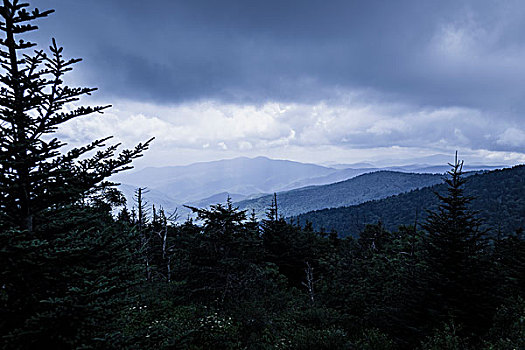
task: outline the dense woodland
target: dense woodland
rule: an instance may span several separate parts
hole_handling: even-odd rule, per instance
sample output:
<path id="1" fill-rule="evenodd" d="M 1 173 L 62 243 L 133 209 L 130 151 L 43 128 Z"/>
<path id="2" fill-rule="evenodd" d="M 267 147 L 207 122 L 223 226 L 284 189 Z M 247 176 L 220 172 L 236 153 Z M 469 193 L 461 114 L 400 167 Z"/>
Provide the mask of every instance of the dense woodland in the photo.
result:
<path id="1" fill-rule="evenodd" d="M 64 59 L 62 49 L 53 40 L 49 51 L 29 51 L 33 44 L 14 37 L 35 29 L 32 22 L 51 13 L 32 10 L 15 0 L 2 0 L 0 28 L 2 32 L 0 110 L 0 340 L 3 349 L 408 349 L 517 349 L 525 347 L 525 239 L 522 228 L 489 235 L 482 221 L 469 209 L 472 199 L 465 194 L 461 162 L 452 163 L 446 191 L 438 196 L 438 205 L 418 227 L 404 226 L 388 232 L 381 223 L 366 226 L 356 238 L 315 231 L 311 225 L 289 224 L 280 214 L 277 198 L 268 209 L 266 219 L 259 222 L 229 202 L 205 208 L 190 208 L 198 214 L 198 221 L 181 224 L 169 223 L 173 216 L 142 201 L 142 189 L 137 189 L 136 210 L 122 209 L 116 217 L 113 210 L 123 205 L 123 196 L 106 180 L 110 175 L 125 169 L 148 148 L 149 141 L 116 154 L 118 145 L 104 146 L 108 138 L 62 153 L 62 142 L 52 137 L 58 126 L 68 120 L 104 110 L 106 106 L 63 108 L 94 89 L 65 87 L 61 78 L 78 60 Z"/>
<path id="2" fill-rule="evenodd" d="M 358 205 L 313 211 L 299 215 L 289 219 L 304 225 L 308 222 L 312 223 L 313 228 L 317 230 L 336 230 L 340 236 L 352 235 L 356 238 L 367 224 L 382 222 L 383 226 L 389 230 L 395 230 L 401 225 L 420 225 L 426 218 L 429 210 L 435 210 L 439 204 L 439 198 L 434 193 L 444 194 L 447 190 L 446 183 L 433 186 L 422 188 L 379 200 L 369 201 Z M 465 194 L 473 198 L 469 208 L 476 212 L 476 216 L 480 218 L 482 227 L 489 229 L 492 236 L 504 232 L 513 232 L 520 228 L 525 227 L 525 165 L 477 174 L 466 174 Z"/>

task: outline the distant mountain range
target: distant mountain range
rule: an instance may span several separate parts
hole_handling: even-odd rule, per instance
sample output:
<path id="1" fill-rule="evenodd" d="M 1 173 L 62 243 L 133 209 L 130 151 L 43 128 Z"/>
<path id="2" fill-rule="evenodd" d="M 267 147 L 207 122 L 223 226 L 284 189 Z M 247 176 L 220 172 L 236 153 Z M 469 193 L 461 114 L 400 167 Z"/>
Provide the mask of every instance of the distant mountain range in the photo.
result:
<path id="1" fill-rule="evenodd" d="M 313 164 L 307 164 L 283 160 L 274 160 L 263 157 L 251 158 L 241 157 L 234 159 L 195 163 L 191 165 L 153 168 L 146 168 L 140 171 L 120 174 L 114 180 L 131 185 L 145 187 L 161 191 L 175 200 L 179 203 L 183 203 L 200 200 L 222 192 L 234 193 L 246 196 L 259 193 L 268 193 L 277 191 L 293 182 L 303 179 L 327 175 L 337 170 Z"/>
<path id="2" fill-rule="evenodd" d="M 284 188 L 296 188 L 291 184 L 311 178 L 321 177 L 336 172 L 336 169 L 315 165 L 283 160 L 275 160 L 263 157 L 251 158 L 242 157 L 233 159 L 208 162 L 195 163 L 187 166 L 180 166 L 149 168 L 134 172 L 119 174 L 111 180 L 122 183 L 119 188 L 125 195 L 129 206 L 133 206 L 135 189 L 139 187 L 147 188 L 149 192 L 144 195 L 145 200 L 151 204 L 162 205 L 165 210 L 173 212 L 177 207 L 181 218 L 185 218 L 189 212 L 182 204 L 203 207 L 225 201 L 228 196 L 237 201 L 279 191 Z"/>
<path id="3" fill-rule="evenodd" d="M 362 174 L 344 181 L 326 185 L 305 187 L 284 192 L 277 193 L 278 210 L 280 214 L 286 217 L 318 209 L 346 206 L 365 202 L 370 200 L 383 198 L 415 189 L 429 186 L 443 182 L 443 175 L 435 174 L 418 174 L 387 171 L 378 171 L 370 173 Z M 254 199 L 241 201 L 235 204 L 244 210 L 254 210 L 259 218 L 263 218 L 266 209 L 270 206 L 273 196 L 269 195 Z"/>
<path id="4" fill-rule="evenodd" d="M 395 230 L 400 225 L 407 225 L 423 222 L 427 215 L 427 210 L 432 210 L 436 208 L 439 202 L 434 192 L 445 194 L 447 185 L 439 184 L 424 188 L 378 200 L 369 201 L 358 205 L 313 211 L 299 215 L 295 218 L 289 218 L 294 220 L 298 218 L 300 223 L 304 225 L 308 221 L 312 223 L 315 229 L 336 230 L 341 236 L 358 235 L 365 225 L 381 221 L 388 230 Z M 519 228 L 525 228 L 525 165 L 520 165 L 512 168 L 492 171 L 480 174 L 469 176 L 465 186 L 465 195 L 475 197 L 470 208 L 479 212 L 479 216 L 486 225 L 505 232 L 511 232 Z"/>
<path id="5" fill-rule="evenodd" d="M 364 166 L 360 168 L 347 168 L 341 164 L 331 167 L 284 160 L 276 160 L 263 157 L 251 158 L 242 157 L 231 159 L 196 163 L 185 166 L 152 167 L 133 172 L 120 173 L 111 180 L 121 183 L 120 188 L 126 197 L 129 207 L 133 206 L 135 189 L 139 187 L 147 188 L 144 198 L 151 205 L 162 206 L 168 213 L 177 210 L 181 219 L 186 219 L 190 211 L 182 206 L 186 204 L 197 207 L 204 207 L 225 201 L 229 195 L 233 201 L 239 202 L 260 197 L 277 192 L 282 192 L 310 186 L 331 184 L 347 180 L 363 174 L 385 170 L 394 170 L 400 172 L 442 173 L 448 170 L 448 166 L 433 167 L 423 164 L 406 165 L 398 167 L 376 168 L 366 163 L 352 164 L 348 166 Z M 325 204 L 323 199 L 317 207 L 304 207 L 304 210 L 310 210 L 350 204 L 354 202 L 329 201 Z M 297 204 L 289 215 L 295 215 L 302 205 Z M 261 200 L 256 210 L 260 211 L 265 200 Z M 494 167 L 479 166 L 474 169 L 488 169 Z M 283 199 L 286 203 L 287 194 Z"/>

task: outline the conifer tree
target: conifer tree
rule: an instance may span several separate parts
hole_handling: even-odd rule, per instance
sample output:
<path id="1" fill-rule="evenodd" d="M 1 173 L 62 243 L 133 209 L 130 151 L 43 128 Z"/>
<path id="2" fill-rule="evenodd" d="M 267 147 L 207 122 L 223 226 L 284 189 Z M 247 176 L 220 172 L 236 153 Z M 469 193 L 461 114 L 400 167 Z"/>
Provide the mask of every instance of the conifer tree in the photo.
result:
<path id="1" fill-rule="evenodd" d="M 29 49 L 37 45 L 18 37 L 38 28 L 33 22 L 49 15 L 54 11 L 28 10 L 29 5 L 15 0 L 2 0 L 0 7 L 0 82 L 0 334 L 1 348 L 110 348 L 108 342 L 119 335 L 119 313 L 132 302 L 129 296 L 137 280 L 136 259 L 132 249 L 135 238 L 125 225 L 116 225 L 111 215 L 111 205 L 122 202 L 122 196 L 105 180 L 112 174 L 129 168 L 130 163 L 147 149 L 151 140 L 116 155 L 118 144 L 106 147 L 105 143 L 110 137 L 96 140 L 85 146 L 61 152 L 64 143 L 53 136 L 59 126 L 72 119 L 103 111 L 110 106 L 86 107 L 75 105 L 81 96 L 92 94 L 95 88 L 74 88 L 64 85 L 63 76 L 81 59 L 65 59 L 62 50 L 53 39 L 48 51 L 38 49 L 30 53 Z"/>
<path id="2" fill-rule="evenodd" d="M 489 261 L 488 241 L 486 237 L 486 231 L 481 228 L 481 223 L 474 212 L 469 210 L 468 206 L 472 199 L 464 194 L 463 186 L 466 180 L 462 176 L 462 170 L 463 162 L 458 162 L 456 153 L 455 163 L 451 165 L 452 169 L 448 173 L 449 177 L 445 180 L 448 186 L 447 195 L 438 195 L 441 203 L 436 211 L 430 212 L 426 222 L 423 227 L 427 233 L 426 240 L 426 253 L 425 262 L 428 269 L 426 273 L 428 293 L 428 299 L 425 301 L 429 319 L 441 322 L 449 322 L 450 318 L 462 325 L 465 335 L 479 334 L 485 330 L 494 312 L 494 302 L 491 292 L 491 277 Z"/>
<path id="3" fill-rule="evenodd" d="M 96 88 L 67 87 L 63 82 L 63 76 L 81 59 L 65 59 L 62 50 L 53 39 L 48 52 L 39 48 L 31 54 L 26 51 L 36 46 L 33 42 L 26 41 L 18 36 L 37 29 L 34 21 L 48 16 L 53 10 L 40 12 L 37 8 L 28 12 L 29 4 L 21 3 L 17 0 L 4 0 L 0 10 L 0 30 L 4 35 L 0 40 L 0 62 L 2 69 L 0 73 L 0 199 L 0 218 L 11 226 L 31 232 L 35 216 L 51 207 L 59 207 L 72 203 L 108 184 L 102 181 L 111 175 L 128 168 L 129 163 L 146 149 L 150 141 L 138 145 L 132 150 L 125 150 L 115 157 L 118 144 L 105 147 L 105 143 L 110 137 L 96 140 L 85 146 L 72 149 L 63 155 L 59 152 L 65 143 L 51 137 L 60 125 L 72 119 L 96 113 L 101 113 L 110 106 L 85 107 L 71 105 L 82 96 L 91 94 Z M 86 158 L 86 153 L 99 150 L 92 157 Z M 67 111 L 66 106 L 73 106 Z"/>

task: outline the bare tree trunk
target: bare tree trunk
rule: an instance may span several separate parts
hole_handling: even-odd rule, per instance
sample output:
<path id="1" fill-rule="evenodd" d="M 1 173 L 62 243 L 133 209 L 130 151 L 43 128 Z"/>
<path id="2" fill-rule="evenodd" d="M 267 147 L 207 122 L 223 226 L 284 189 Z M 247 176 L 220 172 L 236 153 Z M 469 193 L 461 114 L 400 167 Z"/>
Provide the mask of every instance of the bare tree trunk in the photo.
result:
<path id="1" fill-rule="evenodd" d="M 306 282 L 302 282 L 302 285 L 306 287 L 309 295 L 310 300 L 312 304 L 315 302 L 314 285 L 315 280 L 314 282 L 313 268 L 308 261 L 307 263 L 306 261 L 305 275 L 306 273 Z"/>
<path id="2" fill-rule="evenodd" d="M 168 259 L 167 266 L 167 282 L 170 283 L 171 281 L 171 255 Z"/>
<path id="3" fill-rule="evenodd" d="M 137 224 L 140 237 L 141 247 L 144 251 L 143 256 L 146 268 L 146 277 L 147 281 L 151 281 L 151 274 L 149 256 L 149 248 L 148 250 L 149 241 L 146 236 L 145 231 L 146 217 L 145 208 L 146 204 L 143 200 L 143 193 L 144 188 L 138 188 L 136 191 L 136 198 L 138 213 L 138 220 Z"/>

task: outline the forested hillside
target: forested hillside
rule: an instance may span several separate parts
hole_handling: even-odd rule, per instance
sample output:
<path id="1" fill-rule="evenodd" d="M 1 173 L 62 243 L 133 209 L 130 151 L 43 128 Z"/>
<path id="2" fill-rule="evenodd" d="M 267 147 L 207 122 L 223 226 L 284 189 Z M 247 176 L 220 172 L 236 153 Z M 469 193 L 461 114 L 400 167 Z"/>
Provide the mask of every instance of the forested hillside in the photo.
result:
<path id="1" fill-rule="evenodd" d="M 435 182 L 429 181 L 433 176 L 414 176 L 410 179 L 398 174 L 400 185 L 396 187 L 394 175 L 387 176 L 387 173 L 443 174 L 446 170 L 446 166 L 429 167 L 428 165 L 417 164 L 385 168 L 345 168 L 339 169 L 311 164 L 260 157 L 253 158 L 240 157 L 215 161 L 194 163 L 183 166 L 149 167 L 135 172 L 117 174 L 110 179 L 121 183 L 118 188 L 125 196 L 129 210 L 136 206 L 135 193 L 138 187 L 144 188 L 143 197 L 146 202 L 160 206 L 170 213 L 177 212 L 179 219 L 183 220 L 193 215 L 185 206 L 206 206 L 223 202 L 229 195 L 242 209 L 255 210 L 259 218 L 263 218 L 266 206 L 270 204 L 273 192 L 279 192 L 279 197 L 283 202 L 283 215 L 290 216 L 320 209 L 352 205 L 374 199 L 382 198 L 416 188 L 428 186 Z M 366 178 L 347 183 L 343 183 L 360 175 L 385 171 L 384 180 L 370 178 L 365 185 L 369 192 L 365 194 L 363 188 L 356 184 L 366 182 Z M 466 166 L 464 170 L 491 168 L 483 165 L 472 167 Z M 296 190 L 308 190 L 303 193 L 288 192 Z M 307 196 L 315 197 L 319 200 L 309 200 Z M 341 185 L 319 187 L 338 183 Z M 379 187 L 374 181 L 380 182 Z"/>
<path id="2" fill-rule="evenodd" d="M 321 186 L 313 186 L 277 193 L 279 211 L 281 215 L 288 217 L 313 210 L 325 208 L 332 208 L 362 203 L 374 199 L 383 198 L 415 189 L 434 185 L 443 181 L 443 175 L 435 174 L 416 174 L 386 171 L 378 171 L 373 173 L 363 174 L 345 181 Z M 243 210 L 254 210 L 260 218 L 264 217 L 265 210 L 271 203 L 273 196 L 269 195 L 236 203 Z"/>
<path id="3" fill-rule="evenodd" d="M 442 184 L 420 189 L 379 200 L 372 201 L 353 206 L 321 210 L 302 214 L 297 217 L 301 223 L 311 222 L 315 229 L 335 230 L 342 236 L 352 235 L 356 236 L 368 224 L 380 222 L 389 230 L 395 230 L 401 225 L 413 225 L 416 221 L 423 222 L 427 215 L 427 210 L 435 209 L 439 201 L 434 192 L 442 194 L 446 191 L 446 185 Z M 497 170 L 486 173 L 469 176 L 465 186 L 465 193 L 473 198 L 471 209 L 479 212 L 478 216 L 486 226 L 491 228 L 494 235 L 498 232 L 511 232 L 521 227 L 525 227 L 525 166 L 521 165 L 508 169 Z"/>

